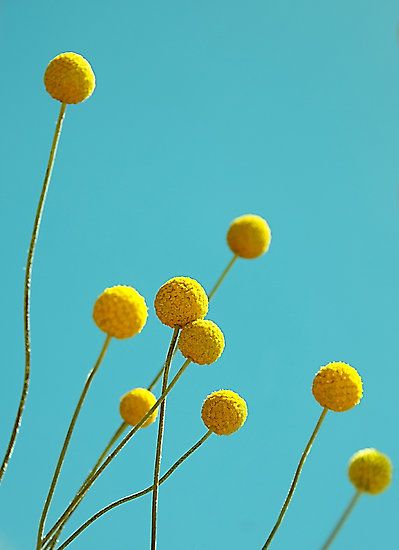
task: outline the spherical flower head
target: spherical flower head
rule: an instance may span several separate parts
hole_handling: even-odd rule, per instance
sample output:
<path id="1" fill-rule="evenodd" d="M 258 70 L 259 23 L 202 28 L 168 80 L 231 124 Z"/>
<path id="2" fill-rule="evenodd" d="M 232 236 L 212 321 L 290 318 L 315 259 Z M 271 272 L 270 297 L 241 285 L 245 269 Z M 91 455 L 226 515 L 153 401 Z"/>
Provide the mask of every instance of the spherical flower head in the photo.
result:
<path id="1" fill-rule="evenodd" d="M 368 448 L 360 450 L 351 457 L 348 467 L 348 475 L 350 480 L 357 490 L 371 494 L 377 494 L 383 492 L 390 485 L 392 477 L 392 464 L 388 456 L 373 448 Z"/>
<path id="2" fill-rule="evenodd" d="M 123 395 L 120 401 L 120 413 L 123 420 L 128 424 L 134 426 L 146 415 L 156 402 L 156 398 L 154 394 L 148 390 L 143 388 L 136 388 Z M 158 410 L 157 408 L 148 418 L 141 427 L 146 427 L 153 423 L 156 419 Z"/>
<path id="3" fill-rule="evenodd" d="M 93 313 L 93 318 L 96 324 L 99 328 L 110 336 L 120 339 L 129 338 L 141 332 L 147 320 L 148 312 L 144 298 L 132 287 L 120 285 L 105 289 L 95 302 Z"/>
<path id="4" fill-rule="evenodd" d="M 320 368 L 313 381 L 312 392 L 315 398 L 321 406 L 337 412 L 342 412 L 350 409 L 359 403 L 363 395 L 362 386 L 362 380 L 355 368 L 343 362 L 332 362 Z"/>
<path id="5" fill-rule="evenodd" d="M 44 78 L 44 82 L 47 92 L 55 99 L 67 104 L 77 104 L 87 99 L 94 91 L 96 82 L 94 73 L 88 61 L 80 55 L 72 52 L 67 52 L 58 55 L 50 61 L 45 72 Z"/>
<path id="6" fill-rule="evenodd" d="M 247 406 L 245 400 L 232 390 L 218 390 L 207 396 L 203 404 L 201 414 L 202 419 L 206 427 L 217 435 L 230 435 L 242 427 L 246 420 L 247 416 Z"/>
<path id="7" fill-rule="evenodd" d="M 210 364 L 216 361 L 221 355 L 224 349 L 225 343 L 224 336 L 221 330 L 213 321 L 200 319 L 184 325 L 180 335 L 178 346 L 183 356 L 200 365 Z"/>
<path id="8" fill-rule="evenodd" d="M 154 304 L 157 316 L 162 323 L 170 327 L 184 327 L 187 323 L 204 318 L 208 310 L 208 298 L 204 289 L 197 281 L 188 277 L 174 277 L 161 286 L 156 296 Z"/>
<path id="9" fill-rule="evenodd" d="M 240 257 L 247 259 L 254 259 L 264 254 L 269 248 L 271 241 L 271 231 L 269 226 L 265 219 L 257 215 L 249 214 L 234 219 L 229 228 L 227 235 L 227 242 L 232 252 Z"/>

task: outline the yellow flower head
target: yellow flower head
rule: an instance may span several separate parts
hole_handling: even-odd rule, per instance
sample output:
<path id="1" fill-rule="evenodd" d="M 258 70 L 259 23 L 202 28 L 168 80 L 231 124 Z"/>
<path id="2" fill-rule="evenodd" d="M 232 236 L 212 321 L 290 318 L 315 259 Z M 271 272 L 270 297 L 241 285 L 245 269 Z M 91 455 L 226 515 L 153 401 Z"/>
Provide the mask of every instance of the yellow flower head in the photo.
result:
<path id="1" fill-rule="evenodd" d="M 44 82 L 47 92 L 55 99 L 67 104 L 77 104 L 87 99 L 93 92 L 95 88 L 95 75 L 88 61 L 80 55 L 72 52 L 67 52 L 58 55 L 50 61 L 45 72 L 44 78 Z"/>
<path id="2" fill-rule="evenodd" d="M 362 388 L 362 380 L 356 369 L 343 362 L 332 362 L 320 368 L 313 381 L 312 391 L 315 398 L 321 406 L 337 412 L 349 410 L 359 403 L 363 395 Z"/>
<path id="3" fill-rule="evenodd" d="M 95 302 L 93 313 L 93 318 L 96 324 L 99 328 L 110 336 L 120 339 L 129 338 L 141 332 L 147 320 L 148 313 L 146 304 L 144 299 L 134 288 L 127 286 L 115 286 L 110 288 L 105 289 Z"/>
<path id="4" fill-rule="evenodd" d="M 242 427 L 247 417 L 247 406 L 245 400 L 236 393 L 229 390 L 218 390 L 207 396 L 203 404 L 201 414 L 205 426 L 217 435 L 230 435 Z"/>
<path id="5" fill-rule="evenodd" d="M 174 277 L 161 286 L 156 296 L 154 304 L 157 316 L 162 323 L 170 327 L 182 327 L 188 323 L 195 320 L 204 318 L 208 310 L 208 299 L 204 289 L 197 281 L 188 277 Z"/>
<path id="6" fill-rule="evenodd" d="M 121 416 L 126 423 L 130 425 L 135 426 L 148 412 L 152 408 L 156 402 L 156 398 L 153 393 L 146 389 L 142 388 L 136 388 L 123 395 L 120 401 L 120 412 Z M 158 409 L 156 409 L 143 424 L 142 427 L 146 427 L 153 423 L 156 420 Z"/>
<path id="7" fill-rule="evenodd" d="M 243 258 L 250 259 L 256 258 L 267 252 L 271 241 L 271 231 L 267 222 L 261 217 L 257 215 L 247 214 L 234 219 L 229 228 L 227 235 L 227 243 L 233 253 Z"/>
<path id="8" fill-rule="evenodd" d="M 200 365 L 210 364 L 216 361 L 221 355 L 224 349 L 225 342 L 223 334 L 219 327 L 214 322 L 207 320 L 199 319 L 184 326 L 180 335 L 178 346 L 183 356 Z"/>
<path id="9" fill-rule="evenodd" d="M 383 492 L 390 485 L 392 477 L 392 464 L 388 456 L 373 448 L 366 448 L 355 453 L 350 459 L 348 467 L 348 475 L 350 480 L 357 490 L 371 494 L 377 494 Z"/>

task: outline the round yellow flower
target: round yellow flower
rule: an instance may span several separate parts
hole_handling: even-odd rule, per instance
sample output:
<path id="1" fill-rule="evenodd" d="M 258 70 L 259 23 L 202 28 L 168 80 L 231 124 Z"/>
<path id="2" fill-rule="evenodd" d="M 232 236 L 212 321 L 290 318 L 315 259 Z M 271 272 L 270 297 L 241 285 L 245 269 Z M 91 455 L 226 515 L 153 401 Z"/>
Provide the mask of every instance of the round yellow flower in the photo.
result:
<path id="1" fill-rule="evenodd" d="M 144 298 L 132 287 L 120 285 L 105 289 L 95 302 L 93 313 L 93 318 L 98 327 L 110 336 L 120 339 L 128 338 L 140 333 L 147 320 L 148 313 L 146 304 Z"/>
<path id="2" fill-rule="evenodd" d="M 267 252 L 271 242 L 271 231 L 267 222 L 261 217 L 257 215 L 249 214 L 234 219 L 229 228 L 227 235 L 227 241 L 228 245 L 234 254 L 246 259 L 253 259 L 258 257 Z"/>
<path id="3" fill-rule="evenodd" d="M 332 362 L 320 368 L 313 381 L 312 391 L 315 398 L 321 406 L 337 412 L 349 410 L 359 403 L 363 395 L 362 388 L 362 380 L 356 369 L 343 362 Z"/>
<path id="4" fill-rule="evenodd" d="M 366 448 L 355 453 L 350 459 L 348 467 L 348 475 L 350 480 L 357 490 L 371 494 L 377 494 L 383 492 L 390 485 L 392 477 L 392 464 L 388 456 L 373 448 Z"/>
<path id="5" fill-rule="evenodd" d="M 135 426 L 149 411 L 153 407 L 157 400 L 154 394 L 148 390 L 143 388 L 136 388 L 123 395 L 120 401 L 120 412 L 121 416 L 126 423 L 130 425 Z M 153 423 L 156 420 L 158 409 L 156 409 L 143 424 L 142 427 L 146 427 Z"/>
<path id="6" fill-rule="evenodd" d="M 50 61 L 45 72 L 44 78 L 44 82 L 47 92 L 55 99 L 67 104 L 77 104 L 87 99 L 93 92 L 95 88 L 95 75 L 88 61 L 80 55 L 72 52 L 67 52 L 58 55 Z"/>
<path id="7" fill-rule="evenodd" d="M 246 420 L 247 416 L 247 406 L 245 400 L 236 393 L 229 390 L 218 390 L 207 396 L 203 404 L 201 414 L 205 426 L 217 435 L 230 435 L 242 427 Z"/>
<path id="8" fill-rule="evenodd" d="M 224 349 L 225 342 L 223 333 L 215 323 L 209 320 L 198 319 L 184 326 L 180 335 L 178 346 L 183 356 L 200 365 L 210 364 L 216 361 L 221 355 Z"/>
<path id="9" fill-rule="evenodd" d="M 197 281 L 188 277 L 174 277 L 161 286 L 156 296 L 154 304 L 157 316 L 162 323 L 170 327 L 182 327 L 188 323 L 195 320 L 204 318 L 208 310 L 208 298 L 204 289 Z"/>

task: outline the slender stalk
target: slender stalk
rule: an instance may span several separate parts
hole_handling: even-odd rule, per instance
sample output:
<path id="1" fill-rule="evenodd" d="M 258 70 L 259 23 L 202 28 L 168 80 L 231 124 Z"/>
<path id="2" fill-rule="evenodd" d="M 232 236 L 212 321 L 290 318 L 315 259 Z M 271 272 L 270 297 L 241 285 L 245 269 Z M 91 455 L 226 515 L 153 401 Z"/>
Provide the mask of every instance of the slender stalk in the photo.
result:
<path id="1" fill-rule="evenodd" d="M 115 443 L 123 433 L 128 425 L 128 424 L 123 421 L 112 437 L 103 451 L 95 464 L 79 489 L 80 491 L 98 468 L 111 449 Z M 57 521 L 54 525 L 44 537 L 42 541 L 44 544 L 43 549 L 49 548 L 50 549 L 54 547 L 62 532 L 64 525 L 61 525 L 61 522 Z"/>
<path id="2" fill-rule="evenodd" d="M 237 255 L 234 255 L 229 262 L 212 289 L 209 293 L 208 295 L 208 299 L 211 300 L 214 295 L 229 272 L 234 264 L 238 257 Z"/>
<path id="3" fill-rule="evenodd" d="M 62 467 L 64 460 L 73 432 L 77 420 L 80 412 L 93 379 L 99 368 L 111 340 L 111 336 L 107 336 L 97 360 L 94 366 L 91 370 L 87 378 L 81 394 L 72 417 L 56 466 L 53 476 L 48 494 L 44 505 L 39 524 L 36 549 L 40 550 L 42 546 L 42 538 L 46 519 L 52 499 Z"/>
<path id="4" fill-rule="evenodd" d="M 103 515 L 115 508 L 149 493 L 154 490 L 154 484 L 145 489 L 117 500 L 103 508 L 93 515 L 76 530 L 74 531 L 66 541 L 59 546 L 57 550 L 63 550 L 88 527 Z M 159 485 L 165 482 L 181 464 L 203 444 L 210 436 L 213 432 L 209 429 L 187 452 L 183 454 L 163 476 L 159 479 Z"/>
<path id="5" fill-rule="evenodd" d="M 323 545 L 321 550 L 327 550 L 335 539 L 337 535 L 343 526 L 353 510 L 360 498 L 362 494 L 360 491 L 356 491 L 345 509 L 343 513 L 327 540 Z"/>
<path id="6" fill-rule="evenodd" d="M 328 411 L 326 407 L 323 409 L 312 434 L 303 452 L 297 468 L 288 493 L 277 520 L 262 549 L 263 550 L 268 549 L 283 519 L 293 495 L 306 459 L 311 449 L 313 443 L 319 431 L 323 421 Z"/>
<path id="7" fill-rule="evenodd" d="M 76 495 L 70 504 L 58 520 L 59 524 L 64 523 L 72 514 L 82 499 L 97 479 L 130 440 L 137 432 L 150 416 L 161 404 L 173 388 L 191 362 L 192 361 L 187 358 L 168 386 L 164 394 L 162 394 L 148 412 L 144 416 L 126 435 L 113 451 L 112 451 L 93 475 L 90 480 L 87 481 L 84 486 Z"/>
<path id="8" fill-rule="evenodd" d="M 34 222 L 25 270 L 24 295 L 24 331 L 25 353 L 25 365 L 23 385 L 18 408 L 10 438 L 2 464 L 0 468 L 0 483 L 9 464 L 21 423 L 29 389 L 30 379 L 31 351 L 30 320 L 30 296 L 32 269 L 37 241 L 42 217 L 47 193 L 50 182 L 63 122 L 67 105 L 62 102 L 56 125 L 45 175 Z"/>
<path id="9" fill-rule="evenodd" d="M 159 484 L 161 462 L 163 438 L 166 408 L 166 398 L 160 406 L 160 410 L 156 450 L 156 455 L 154 469 L 152 505 L 151 543 L 151 550 L 156 550 L 157 515 Z M 174 329 L 172 339 L 173 347 L 171 346 L 170 350 L 171 352 L 165 364 L 162 386 L 162 395 L 166 391 L 168 384 L 168 378 L 174 350 L 176 345 L 180 329 L 179 327 Z"/>

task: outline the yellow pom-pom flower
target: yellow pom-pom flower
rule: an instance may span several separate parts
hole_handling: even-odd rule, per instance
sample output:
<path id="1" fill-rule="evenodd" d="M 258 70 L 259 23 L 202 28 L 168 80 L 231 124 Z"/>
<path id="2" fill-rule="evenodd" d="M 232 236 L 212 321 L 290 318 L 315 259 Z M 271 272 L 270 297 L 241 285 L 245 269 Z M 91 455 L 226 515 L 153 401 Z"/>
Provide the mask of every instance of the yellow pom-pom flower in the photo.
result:
<path id="1" fill-rule="evenodd" d="M 93 92 L 95 88 L 95 75 L 88 61 L 80 55 L 72 52 L 67 52 L 58 55 L 50 61 L 45 72 L 44 79 L 45 88 L 50 95 L 55 99 L 67 104 L 77 104 L 87 99 Z"/>
<path id="2" fill-rule="evenodd" d="M 312 392 L 315 398 L 321 406 L 337 412 L 341 412 L 349 410 L 359 403 L 363 394 L 361 377 L 353 367 L 343 362 L 332 362 L 320 368 L 313 381 Z"/>
<path id="3" fill-rule="evenodd" d="M 146 415 L 156 402 L 156 398 L 154 394 L 148 390 L 143 388 L 136 388 L 123 395 L 120 401 L 120 415 L 127 424 L 134 426 Z M 156 409 L 143 424 L 142 427 L 146 427 L 153 423 L 156 420 L 158 409 Z"/>
<path id="4" fill-rule="evenodd" d="M 269 226 L 265 219 L 257 215 L 247 214 L 234 219 L 229 228 L 227 235 L 227 242 L 232 252 L 240 257 L 247 259 L 253 259 L 258 257 L 267 252 L 271 242 L 271 231 Z"/>
<path id="5" fill-rule="evenodd" d="M 348 472 L 349 479 L 358 491 L 365 492 L 371 494 L 377 494 L 383 492 L 390 485 L 392 477 L 392 464 L 388 456 L 373 448 L 366 448 L 355 453 L 349 461 Z"/>
<path id="6" fill-rule="evenodd" d="M 208 298 L 204 289 L 196 280 L 188 277 L 174 277 L 161 286 L 156 296 L 154 303 L 156 313 L 161 322 L 170 327 L 182 327 L 188 323 L 196 320 L 204 318 L 208 310 Z"/>
<path id="7" fill-rule="evenodd" d="M 120 285 L 105 289 L 95 302 L 93 313 L 93 318 L 98 327 L 110 336 L 120 339 L 129 338 L 141 332 L 147 320 L 148 312 L 144 298 L 132 287 Z"/>
<path id="8" fill-rule="evenodd" d="M 221 355 L 224 349 L 225 342 L 223 333 L 215 323 L 209 320 L 198 319 L 184 326 L 180 335 L 178 346 L 183 356 L 200 365 L 210 364 L 216 361 Z"/>
<path id="9" fill-rule="evenodd" d="M 245 400 L 236 393 L 230 390 L 219 390 L 208 395 L 203 404 L 201 414 L 202 419 L 206 427 L 217 435 L 230 435 L 242 427 L 246 420 L 247 416 L 247 406 Z"/>

